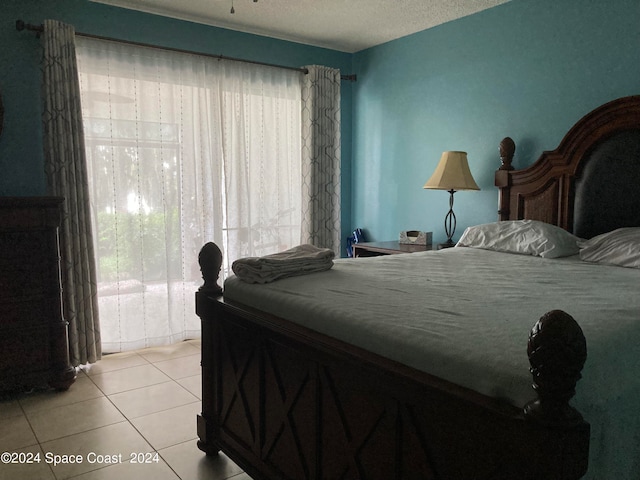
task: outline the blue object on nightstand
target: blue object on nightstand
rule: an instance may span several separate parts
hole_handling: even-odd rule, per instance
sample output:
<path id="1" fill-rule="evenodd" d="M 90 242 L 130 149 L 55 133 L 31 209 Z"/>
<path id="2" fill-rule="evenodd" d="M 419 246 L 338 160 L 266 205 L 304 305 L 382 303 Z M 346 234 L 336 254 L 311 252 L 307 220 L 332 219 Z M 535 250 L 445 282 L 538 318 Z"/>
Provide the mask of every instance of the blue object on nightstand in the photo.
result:
<path id="1" fill-rule="evenodd" d="M 353 257 L 353 250 L 352 245 L 357 243 L 366 242 L 365 236 L 363 230 L 357 227 L 353 232 L 347 239 L 347 249 L 346 247 L 348 257 Z"/>

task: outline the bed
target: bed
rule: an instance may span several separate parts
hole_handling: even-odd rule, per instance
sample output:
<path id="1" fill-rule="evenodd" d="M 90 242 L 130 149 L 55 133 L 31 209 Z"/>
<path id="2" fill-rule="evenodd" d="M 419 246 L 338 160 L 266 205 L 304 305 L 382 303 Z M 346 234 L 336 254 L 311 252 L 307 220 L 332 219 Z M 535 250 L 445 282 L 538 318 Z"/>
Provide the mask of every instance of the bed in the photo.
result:
<path id="1" fill-rule="evenodd" d="M 500 143 L 501 165 L 494 176 L 499 193 L 499 222 L 465 232 L 458 247 L 440 251 L 360 259 L 339 259 L 330 270 L 262 285 L 249 285 L 233 277 L 225 282 L 224 294 L 217 281 L 222 255 L 213 243 L 206 244 L 199 257 L 205 283 L 196 294 L 196 311 L 202 321 L 202 412 L 197 418 L 198 447 L 211 456 L 222 450 L 254 479 L 568 479 L 639 478 L 640 422 L 636 413 L 640 396 L 640 329 L 639 270 L 582 260 L 577 252 L 551 256 L 547 239 L 541 243 L 546 255 L 521 255 L 474 243 L 474 232 L 481 241 L 507 238 L 499 229 L 535 225 L 554 232 L 562 240 L 580 237 L 580 252 L 585 252 L 618 227 L 640 227 L 640 95 L 611 101 L 579 119 L 554 151 L 545 152 L 532 166 L 517 171 L 511 166 L 515 145 L 508 137 Z"/>

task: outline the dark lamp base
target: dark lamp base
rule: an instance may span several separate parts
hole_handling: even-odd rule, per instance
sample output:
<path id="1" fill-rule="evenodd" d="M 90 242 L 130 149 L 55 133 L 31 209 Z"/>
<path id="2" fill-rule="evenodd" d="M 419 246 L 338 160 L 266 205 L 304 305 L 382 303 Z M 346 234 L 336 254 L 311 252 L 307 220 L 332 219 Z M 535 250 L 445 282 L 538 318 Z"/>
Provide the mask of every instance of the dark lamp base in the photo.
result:
<path id="1" fill-rule="evenodd" d="M 455 246 L 455 242 L 451 241 L 453 240 L 448 240 L 447 242 L 438 244 L 437 247 L 438 250 L 443 249 L 450 248 Z"/>

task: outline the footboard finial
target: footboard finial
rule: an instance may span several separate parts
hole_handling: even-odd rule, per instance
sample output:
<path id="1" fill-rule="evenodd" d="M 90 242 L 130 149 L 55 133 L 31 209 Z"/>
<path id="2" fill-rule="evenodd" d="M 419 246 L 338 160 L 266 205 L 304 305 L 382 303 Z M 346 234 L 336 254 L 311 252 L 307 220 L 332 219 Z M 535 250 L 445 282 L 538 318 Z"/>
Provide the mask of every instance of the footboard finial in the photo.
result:
<path id="1" fill-rule="evenodd" d="M 581 377 L 581 371 L 587 356 L 586 340 L 578 323 L 568 314 L 560 310 L 554 310 L 543 315 L 530 332 L 527 350 L 533 377 L 533 387 L 539 398 L 525 406 L 525 415 L 530 419 L 549 425 L 568 426 L 580 423 L 583 417 L 577 410 L 569 405 L 569 401 L 575 394 L 576 383 Z"/>
<path id="2" fill-rule="evenodd" d="M 198 259 L 204 283 L 199 289 L 200 292 L 214 294 L 222 294 L 222 288 L 218 285 L 218 281 L 223 259 L 222 253 L 218 246 L 212 242 L 207 242 L 202 248 L 199 254 Z"/>

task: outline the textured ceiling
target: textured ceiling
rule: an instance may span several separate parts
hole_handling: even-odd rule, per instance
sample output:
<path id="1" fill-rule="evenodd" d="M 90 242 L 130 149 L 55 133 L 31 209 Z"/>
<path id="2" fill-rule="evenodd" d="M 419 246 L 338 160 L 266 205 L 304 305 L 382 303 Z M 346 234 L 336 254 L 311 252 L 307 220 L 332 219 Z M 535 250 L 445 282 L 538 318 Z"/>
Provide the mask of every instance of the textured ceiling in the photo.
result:
<path id="1" fill-rule="evenodd" d="M 97 2 L 225 28 L 348 52 L 354 52 L 389 41 L 462 17 L 505 3 L 510 0 L 257 0 L 157 0 L 91 0 Z M 233 2 L 235 14 L 229 13 Z"/>

